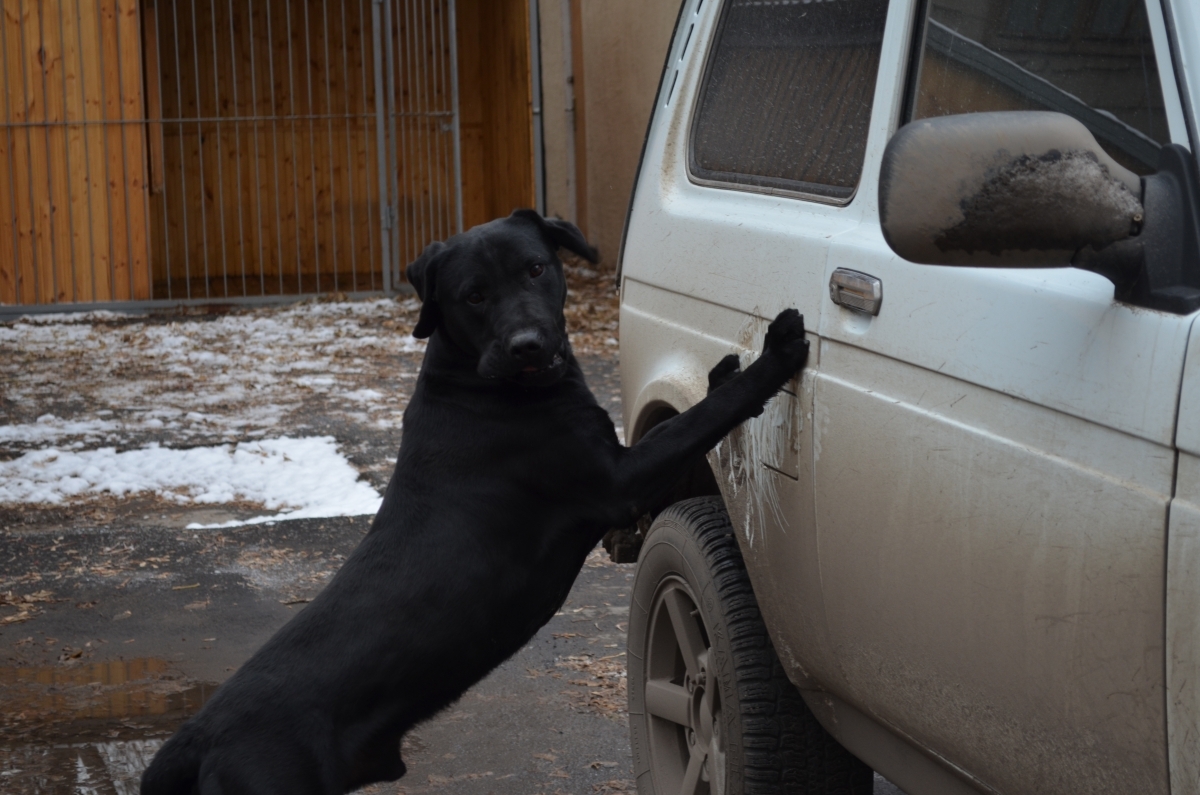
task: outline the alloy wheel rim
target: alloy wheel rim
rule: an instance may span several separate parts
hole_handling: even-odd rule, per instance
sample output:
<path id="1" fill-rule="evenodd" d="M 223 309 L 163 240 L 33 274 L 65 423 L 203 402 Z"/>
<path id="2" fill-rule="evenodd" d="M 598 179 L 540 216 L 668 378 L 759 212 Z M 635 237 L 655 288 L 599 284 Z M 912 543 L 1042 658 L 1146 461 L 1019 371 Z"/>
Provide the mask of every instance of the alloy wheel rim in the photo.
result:
<path id="1" fill-rule="evenodd" d="M 725 795 L 725 754 L 721 723 L 721 702 L 715 676 L 710 667 L 711 645 L 696 601 L 686 583 L 670 577 L 661 584 L 651 609 L 645 665 L 645 707 L 649 732 L 650 754 L 656 793 L 663 795 Z"/>

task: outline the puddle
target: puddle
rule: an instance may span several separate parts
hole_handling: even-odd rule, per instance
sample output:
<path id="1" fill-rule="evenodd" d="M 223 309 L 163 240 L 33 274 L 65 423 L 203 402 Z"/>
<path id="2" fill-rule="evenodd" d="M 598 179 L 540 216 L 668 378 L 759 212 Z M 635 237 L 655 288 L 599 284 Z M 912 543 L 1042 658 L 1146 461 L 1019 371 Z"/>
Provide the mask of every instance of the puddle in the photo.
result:
<path id="1" fill-rule="evenodd" d="M 216 690 L 216 685 L 181 678 L 166 661 L 155 658 L 140 658 L 131 660 L 56 666 L 0 668 L 0 792 L 17 794 L 76 795 L 135 795 L 141 773 L 161 744 L 186 717 L 196 712 Z"/>

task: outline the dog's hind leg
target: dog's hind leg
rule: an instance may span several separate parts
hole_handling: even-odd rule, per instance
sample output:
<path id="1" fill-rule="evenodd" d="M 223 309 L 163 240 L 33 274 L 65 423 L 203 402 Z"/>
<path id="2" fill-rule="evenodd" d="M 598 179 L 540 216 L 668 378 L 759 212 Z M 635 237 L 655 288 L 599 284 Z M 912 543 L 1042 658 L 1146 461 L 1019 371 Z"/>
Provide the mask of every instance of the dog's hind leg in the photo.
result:
<path id="1" fill-rule="evenodd" d="M 312 758 L 296 756 L 294 748 L 282 748 L 268 744 L 239 746 L 236 750 L 226 749 L 209 754 L 201 767 L 198 782 L 198 795 L 341 795 L 344 790 L 332 786 L 326 777 L 322 776 Z"/>
<path id="2" fill-rule="evenodd" d="M 392 733 L 386 733 L 376 737 L 356 756 L 349 779 L 349 789 L 353 789 L 373 783 L 387 781 L 396 781 L 406 774 L 406 766 L 401 757 L 400 748 L 400 737 Z"/>

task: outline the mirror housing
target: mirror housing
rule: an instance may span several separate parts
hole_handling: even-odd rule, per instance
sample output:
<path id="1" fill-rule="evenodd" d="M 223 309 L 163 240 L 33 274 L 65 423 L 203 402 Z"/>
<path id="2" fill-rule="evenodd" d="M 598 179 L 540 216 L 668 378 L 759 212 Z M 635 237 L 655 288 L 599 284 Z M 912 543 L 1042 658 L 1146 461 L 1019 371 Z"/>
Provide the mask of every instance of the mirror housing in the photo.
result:
<path id="1" fill-rule="evenodd" d="M 1086 247 L 1100 249 L 1138 233 L 1143 219 L 1140 178 L 1114 161 L 1077 119 L 1056 112 L 1023 111 L 967 114 L 922 119 L 904 126 L 890 140 L 883 156 L 879 194 L 881 226 L 888 244 L 901 258 L 924 264 L 999 267 L 1049 267 L 1070 265 L 1077 251 Z"/>
<path id="2" fill-rule="evenodd" d="M 1014 111 L 947 116 L 916 121 L 898 130 L 885 149 L 880 176 L 879 207 L 882 230 L 887 243 L 901 258 L 921 264 L 987 267 L 1075 267 L 1103 275 L 1114 283 L 1117 301 L 1184 315 L 1200 309 L 1200 176 L 1193 154 L 1175 143 L 1161 146 L 1157 173 L 1142 178 L 1115 162 L 1080 122 L 1064 114 L 1038 111 Z"/>

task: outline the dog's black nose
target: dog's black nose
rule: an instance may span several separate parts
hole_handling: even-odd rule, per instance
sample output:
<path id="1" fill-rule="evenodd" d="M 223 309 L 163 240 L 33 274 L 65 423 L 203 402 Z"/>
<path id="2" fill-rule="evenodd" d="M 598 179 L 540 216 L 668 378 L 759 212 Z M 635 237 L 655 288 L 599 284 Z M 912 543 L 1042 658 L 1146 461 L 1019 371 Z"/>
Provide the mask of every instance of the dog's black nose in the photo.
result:
<path id="1" fill-rule="evenodd" d="M 510 339 L 509 350 L 511 356 L 519 361 L 537 357 L 541 354 L 543 347 L 542 335 L 535 330 L 529 329 L 518 332 Z"/>

